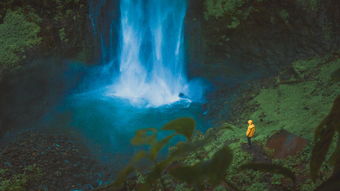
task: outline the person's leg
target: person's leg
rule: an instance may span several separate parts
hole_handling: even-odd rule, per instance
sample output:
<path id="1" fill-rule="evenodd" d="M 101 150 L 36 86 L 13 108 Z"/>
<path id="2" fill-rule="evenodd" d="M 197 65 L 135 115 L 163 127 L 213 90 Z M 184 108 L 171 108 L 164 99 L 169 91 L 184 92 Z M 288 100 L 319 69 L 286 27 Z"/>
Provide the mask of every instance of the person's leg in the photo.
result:
<path id="1" fill-rule="evenodd" d="M 247 137 L 249 147 L 251 147 L 251 137 Z"/>

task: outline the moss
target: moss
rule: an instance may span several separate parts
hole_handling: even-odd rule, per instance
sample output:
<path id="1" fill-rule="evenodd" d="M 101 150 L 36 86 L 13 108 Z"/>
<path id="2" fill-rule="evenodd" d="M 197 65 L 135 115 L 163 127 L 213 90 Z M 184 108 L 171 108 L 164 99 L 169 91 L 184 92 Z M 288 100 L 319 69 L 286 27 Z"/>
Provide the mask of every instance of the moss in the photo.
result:
<path id="1" fill-rule="evenodd" d="M 340 71 L 340 58 L 337 59 L 332 61 L 328 64 L 327 63 L 324 67 L 320 68 L 320 80 L 325 83 L 330 82 L 335 82 L 333 83 L 338 84 L 339 81 L 333 81 L 333 79 L 336 79 L 336 75 L 338 79 L 340 75 L 340 73 L 335 73 Z"/>
<path id="2" fill-rule="evenodd" d="M 293 65 L 302 76 L 308 75 L 312 75 L 312 77 L 309 81 L 293 84 L 282 84 L 277 87 L 262 89 L 259 94 L 254 99 L 252 103 L 259 106 L 255 112 L 248 114 L 242 118 L 250 118 L 254 120 L 257 125 L 257 135 L 255 140 L 264 140 L 274 132 L 281 129 L 285 129 L 312 141 L 313 132 L 309 127 L 316 127 L 327 114 L 331 108 L 334 99 L 340 92 L 338 83 L 330 83 L 331 79 L 331 74 L 338 69 L 340 59 L 325 63 L 326 58 L 313 58 L 315 59 L 302 60 L 294 62 Z"/>
<path id="3" fill-rule="evenodd" d="M 60 30 L 59 28 L 59 36 L 60 40 L 64 42 L 68 42 L 69 41 L 68 38 L 66 38 L 65 28 L 61 28 Z"/>
<path id="4" fill-rule="evenodd" d="M 336 70 L 337 71 L 332 72 L 331 77 L 331 81 L 336 82 L 340 82 L 340 68 Z"/>
<path id="5" fill-rule="evenodd" d="M 247 186 L 247 190 L 258 191 L 267 191 L 268 189 L 265 185 L 265 184 L 259 182 L 255 182 L 252 184 L 248 187 Z"/>
<path id="6" fill-rule="evenodd" d="M 205 16 L 208 17 L 212 16 L 216 18 L 222 17 L 225 14 L 232 14 L 236 12 L 241 6 L 245 4 L 245 1 L 243 0 L 206 0 L 206 9 Z"/>
<path id="7" fill-rule="evenodd" d="M 297 4 L 303 7 L 307 10 L 314 11 L 318 10 L 319 4 L 320 4 L 320 0 L 296 0 Z"/>
<path id="8" fill-rule="evenodd" d="M 228 28 L 232 29 L 237 28 L 240 24 L 240 20 L 236 17 L 232 17 L 232 21 L 231 22 L 228 26 Z"/>
<path id="9" fill-rule="evenodd" d="M 276 183 L 277 185 L 281 184 L 281 179 L 284 177 L 282 175 L 278 174 L 274 174 L 271 180 L 273 182 L 271 183 L 275 185 Z"/>
<path id="10" fill-rule="evenodd" d="M 8 10 L 19 10 L 20 14 L 24 15 L 22 19 L 20 19 L 40 26 L 38 38 L 42 39 L 38 42 L 39 53 L 33 50 L 26 55 L 28 59 L 37 56 L 57 55 L 71 59 L 75 59 L 79 61 L 84 61 L 88 62 L 93 56 L 93 52 L 94 40 L 90 38 L 86 38 L 92 33 L 89 23 L 88 14 L 88 1 L 72 0 L 32 0 L 28 1 L 14 0 L 5 0 L 4 2 L 0 1 L 0 24 L 4 17 L 4 16 Z M 8 55 L 5 64 L 9 63 L 9 59 L 11 64 L 18 66 L 23 57 L 23 53 L 12 53 L 3 55 Z M 36 30 L 27 30 L 34 34 Z M 26 49 L 31 49 L 31 47 L 36 47 L 36 45 L 32 45 Z M 27 36 L 23 40 L 29 39 Z M 80 53 L 85 51 L 87 54 Z M 5 68 L 1 67 L 0 71 Z M 2 55 L 0 59 L 4 59 Z M 4 51 L 0 51 L 1 54 Z M 82 57 L 79 59 L 79 55 Z"/>
<path id="11" fill-rule="evenodd" d="M 282 9 L 279 13 L 280 18 L 286 23 L 288 23 L 289 15 L 288 11 L 283 9 L 283 11 Z"/>
<path id="12" fill-rule="evenodd" d="M 188 187 L 186 184 L 182 183 L 183 184 L 176 184 L 175 189 L 175 191 L 192 191 L 195 189 L 189 188 Z"/>
<path id="13" fill-rule="evenodd" d="M 217 128 L 208 130 L 204 136 L 205 144 L 202 148 L 208 157 L 222 146 L 230 143 L 229 147 L 233 150 L 234 156 L 231 166 L 227 172 L 226 181 L 233 182 L 242 189 L 249 190 L 251 185 L 251 190 L 268 190 L 266 183 L 260 183 L 252 185 L 253 182 L 265 182 L 263 179 L 265 173 L 255 172 L 240 172 L 238 167 L 252 160 L 252 156 L 248 153 L 242 150 L 241 145 L 246 143 L 245 135 L 246 127 L 246 120 L 253 119 L 257 127 L 256 134 L 253 140 L 260 145 L 264 145 L 269 137 L 281 129 L 285 129 L 297 135 L 299 135 L 310 141 L 305 149 L 296 155 L 285 159 L 273 160 L 274 163 L 293 170 L 299 177 L 305 177 L 300 183 L 305 191 L 309 188 L 315 188 L 320 182 L 316 184 L 310 182 L 306 176 L 309 172 L 308 161 L 309 161 L 314 133 L 313 128 L 319 125 L 322 120 L 329 112 L 335 97 L 340 94 L 339 83 L 332 81 L 331 74 L 338 70 L 340 59 L 331 55 L 294 61 L 291 67 L 303 77 L 308 79 L 297 83 L 287 84 L 282 84 L 272 87 L 263 89 L 250 101 L 249 105 L 257 105 L 257 109 L 253 112 L 245 113 L 241 116 L 241 121 L 244 121 L 244 126 L 227 125 L 232 126 L 232 130 Z M 196 151 L 191 156 L 193 161 L 198 160 L 195 154 L 202 151 Z M 280 184 L 280 177 L 274 177 L 274 182 Z M 326 167 L 322 173 L 327 173 Z"/>
<path id="14" fill-rule="evenodd" d="M 25 16 L 22 11 L 18 10 L 16 11 L 8 11 L 5 16 L 2 24 L 0 24 L 0 69 L 12 69 L 19 66 L 20 62 L 25 58 L 25 51 L 30 48 L 37 45 L 41 42 L 41 39 L 38 35 L 40 29 L 39 25 L 35 23 L 28 20 L 29 17 Z M 33 16 L 36 18 L 38 17 L 35 15 Z M 30 15 L 34 15 L 31 12 Z"/>
<path id="15" fill-rule="evenodd" d="M 292 63 L 292 66 L 294 70 L 299 76 L 301 78 L 303 78 L 303 73 L 306 74 L 306 72 L 311 71 L 311 69 L 316 67 L 318 64 L 322 62 L 322 59 L 320 58 L 311 58 L 313 59 L 302 60 L 298 60 Z"/>
<path id="16" fill-rule="evenodd" d="M 241 23 L 241 20 L 243 20 L 247 19 L 253 9 L 253 7 L 252 6 L 248 7 L 242 7 L 246 4 L 246 0 L 206 0 L 205 3 L 206 8 L 204 14 L 205 19 L 208 20 L 211 18 L 219 19 L 220 18 L 226 18 L 227 20 L 227 27 L 230 29 L 234 29 L 238 27 Z"/>
<path id="17" fill-rule="evenodd" d="M 219 186 L 215 188 L 214 191 L 227 191 L 227 189 L 223 186 Z"/>
<path id="18" fill-rule="evenodd" d="M 316 183 L 315 183 L 310 179 L 307 180 L 307 181 L 300 186 L 300 191 L 308 191 L 315 190 L 316 186 L 317 187 Z"/>
<path id="19" fill-rule="evenodd" d="M 26 167 L 25 167 L 23 172 L 9 176 L 10 177 L 6 176 L 5 175 L 7 171 L 6 169 L 0 169 L 0 191 L 23 191 L 27 190 L 27 187 L 30 182 L 31 181 L 35 180 L 38 178 L 42 177 L 42 172 L 40 168 L 36 165 L 31 165 Z"/>
<path id="20" fill-rule="evenodd" d="M 250 101 L 249 106 L 253 105 L 257 105 L 257 109 L 253 112 L 245 113 L 241 116 L 241 121 L 246 121 L 246 119 L 253 119 L 257 127 L 256 134 L 253 139 L 257 144 L 264 145 L 269 137 L 280 129 L 285 129 L 297 135 L 299 135 L 310 141 L 307 147 L 297 155 L 282 159 L 273 160 L 274 163 L 293 170 L 299 177 L 304 177 L 300 183 L 302 190 L 311 190 L 321 183 L 320 181 L 316 183 L 312 183 L 309 177 L 305 177 L 309 172 L 308 162 L 310 157 L 314 132 L 313 128 L 317 127 L 324 118 L 329 112 L 336 96 L 340 94 L 339 82 L 332 80 L 331 74 L 338 70 L 340 59 L 330 55 L 295 61 L 291 66 L 302 76 L 308 78 L 307 80 L 291 84 L 280 84 L 274 87 L 264 88 Z M 245 128 L 240 127 L 226 135 L 221 134 L 221 139 L 226 139 L 233 140 L 232 136 L 241 138 L 238 142 L 233 143 L 229 146 L 233 149 L 235 157 L 229 173 L 233 175 L 227 179 L 230 181 L 237 181 L 244 189 L 248 190 L 247 185 L 251 185 L 250 177 L 253 182 L 261 182 L 261 178 L 256 174 L 241 173 L 237 171 L 237 167 L 246 161 L 251 160 L 251 156 L 246 156 L 239 146 L 247 141 L 241 137 L 244 137 Z M 330 174 L 330 170 L 326 168 L 329 163 L 322 166 L 322 172 L 327 178 Z M 261 184 L 259 185 L 253 185 L 252 190 L 266 190 L 265 185 Z M 279 184 L 279 177 L 274 177 L 274 182 Z M 332 146 L 334 151 L 335 146 L 335 142 Z M 233 179 L 233 177 L 239 177 L 239 179 Z M 331 157 L 328 154 L 327 158 Z"/>

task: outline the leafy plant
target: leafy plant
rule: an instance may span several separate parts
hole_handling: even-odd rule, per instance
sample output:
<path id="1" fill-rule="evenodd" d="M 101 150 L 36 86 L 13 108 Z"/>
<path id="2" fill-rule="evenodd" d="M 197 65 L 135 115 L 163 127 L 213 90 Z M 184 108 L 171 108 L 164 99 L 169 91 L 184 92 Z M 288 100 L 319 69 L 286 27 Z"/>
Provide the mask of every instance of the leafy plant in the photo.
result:
<path id="1" fill-rule="evenodd" d="M 127 179 L 129 175 L 133 173 L 137 169 L 136 164 L 140 161 L 144 159 L 151 161 L 154 165 L 150 170 L 143 178 L 143 182 L 137 185 L 135 189 L 142 191 L 148 191 L 159 185 L 165 190 L 165 185 L 162 181 L 162 176 L 166 173 L 170 174 L 173 178 L 187 183 L 198 188 L 202 188 L 204 182 L 206 182 L 213 186 L 217 186 L 224 178 L 226 170 L 232 162 L 232 152 L 227 146 L 218 151 L 208 160 L 200 162 L 192 166 L 188 166 L 181 164 L 169 169 L 169 166 L 174 163 L 181 163 L 187 154 L 201 147 L 205 143 L 202 141 L 191 142 L 192 136 L 195 129 L 195 123 L 193 119 L 189 118 L 179 118 L 168 123 L 159 130 L 152 128 L 143 129 L 136 131 L 135 137 L 132 138 L 131 143 L 136 146 L 145 145 L 143 146 L 148 146 L 148 150 L 143 150 L 136 153 L 126 168 L 121 171 L 113 184 L 106 186 L 105 189 L 119 189 Z M 186 137 L 186 141 L 180 142 L 176 145 L 176 149 L 173 151 L 163 160 L 158 161 L 157 159 L 160 151 L 167 146 L 171 139 L 172 139 L 176 136 L 182 136 Z M 157 140 L 157 135 L 161 131 L 172 131 L 174 133 L 160 140 Z"/>
<path id="2" fill-rule="evenodd" d="M 16 68 L 19 64 L 19 62 L 25 58 L 24 52 L 28 49 L 40 43 L 42 39 L 38 35 L 40 29 L 39 25 L 33 22 L 28 21 L 26 16 L 24 15 L 22 11 L 19 10 L 15 11 L 7 11 L 2 24 L 0 24 L 0 68 L 7 69 Z"/>
<path id="3" fill-rule="evenodd" d="M 314 180 L 318 178 L 321 166 L 326 159 L 326 155 L 328 151 L 334 136 L 337 131 L 340 135 L 340 128 L 338 118 L 340 115 L 340 96 L 338 96 L 334 102 L 331 112 L 328 115 L 320 124 L 315 130 L 314 139 L 314 146 L 312 152 L 311 161 L 310 163 L 311 175 Z M 339 154 L 340 146 L 338 142 L 336 150 L 332 158 L 336 161 L 340 161 L 340 156 Z M 334 170 L 334 174 L 340 172 L 339 166 L 338 164 Z"/>
<path id="4" fill-rule="evenodd" d="M 175 131 L 178 135 L 182 135 L 186 137 L 189 141 L 190 140 L 193 134 L 195 127 L 195 121 L 190 118 L 181 118 L 174 120 L 165 125 L 162 129 L 163 130 L 170 130 Z"/>
<path id="5" fill-rule="evenodd" d="M 209 160 L 198 163 L 193 166 L 181 166 L 177 168 L 170 170 L 170 174 L 174 177 L 191 185 L 193 185 L 197 188 L 203 188 L 205 182 L 213 186 L 219 185 L 224 179 L 226 170 L 230 165 L 232 161 L 232 151 L 227 147 L 225 147 L 215 153 L 213 157 Z"/>
<path id="6" fill-rule="evenodd" d="M 331 158 L 334 162 L 335 165 L 333 171 L 333 175 L 319 186 L 316 190 L 317 191 L 325 190 L 330 191 L 336 191 L 340 186 L 339 177 L 340 179 L 340 126 L 338 121 L 340 114 L 340 95 L 335 100 L 331 111 L 315 130 L 315 135 L 314 140 L 315 144 L 312 151 L 312 155 L 310 164 L 311 174 L 314 181 L 319 177 L 320 168 L 325 161 L 328 152 L 332 141 L 334 137 L 336 132 L 338 133 L 338 137 L 336 149 Z"/>

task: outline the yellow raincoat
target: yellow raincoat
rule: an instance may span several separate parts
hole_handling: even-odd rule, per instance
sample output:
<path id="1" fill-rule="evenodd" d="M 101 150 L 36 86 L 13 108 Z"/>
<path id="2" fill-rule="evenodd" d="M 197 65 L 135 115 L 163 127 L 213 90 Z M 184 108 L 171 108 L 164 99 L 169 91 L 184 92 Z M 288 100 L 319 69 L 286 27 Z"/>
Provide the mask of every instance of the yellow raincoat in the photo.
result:
<path id="1" fill-rule="evenodd" d="M 252 120 L 249 120 L 248 123 L 248 128 L 246 134 L 247 137 L 251 137 L 250 138 L 254 136 L 255 132 L 255 125 L 254 125 Z"/>

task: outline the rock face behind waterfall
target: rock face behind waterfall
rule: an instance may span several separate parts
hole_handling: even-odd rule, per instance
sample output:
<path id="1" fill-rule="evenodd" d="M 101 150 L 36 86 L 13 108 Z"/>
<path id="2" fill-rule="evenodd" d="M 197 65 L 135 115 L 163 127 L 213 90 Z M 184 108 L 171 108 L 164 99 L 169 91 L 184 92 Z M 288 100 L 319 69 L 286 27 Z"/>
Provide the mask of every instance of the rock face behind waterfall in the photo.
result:
<path id="1" fill-rule="evenodd" d="M 314 5 L 309 1 L 264 1 L 260 2 L 254 1 L 235 1 L 235 3 L 240 3 L 240 7 L 233 7 L 231 1 L 191 0 L 189 5 L 186 23 L 186 34 L 190 75 L 197 76 L 203 76 L 213 81 L 215 84 L 222 83 L 226 85 L 236 78 L 242 81 L 246 77 L 256 78 L 255 71 L 261 71 L 266 74 L 272 75 L 295 60 L 317 55 L 322 55 L 340 48 L 340 40 L 339 35 L 340 27 L 339 23 L 340 17 L 340 1 L 334 0 L 326 0 L 316 1 Z"/>

